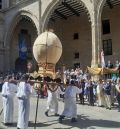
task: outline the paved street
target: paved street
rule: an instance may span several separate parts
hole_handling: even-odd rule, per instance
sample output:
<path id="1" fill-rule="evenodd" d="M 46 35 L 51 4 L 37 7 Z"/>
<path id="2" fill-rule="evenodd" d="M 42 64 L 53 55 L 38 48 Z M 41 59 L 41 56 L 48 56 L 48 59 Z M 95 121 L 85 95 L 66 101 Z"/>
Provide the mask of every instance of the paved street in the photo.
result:
<path id="1" fill-rule="evenodd" d="M 77 104 L 78 110 L 78 122 L 76 123 L 72 123 L 71 124 L 70 119 L 65 119 L 62 124 L 59 124 L 58 121 L 58 117 L 55 117 L 50 114 L 51 115 L 50 117 L 46 117 L 44 114 L 44 113 L 46 109 L 46 99 L 40 99 L 39 102 L 39 109 L 38 113 L 37 128 L 35 129 L 120 129 L 120 114 L 116 109 L 110 110 L 105 110 L 107 109 L 94 106 L 96 107 L 91 107 L 86 105 L 84 106 Z M 34 129 L 35 110 L 36 104 L 36 98 L 34 97 L 32 97 L 31 100 L 30 120 L 29 127 L 28 129 Z M 16 129 L 17 117 L 17 113 L 18 105 L 16 97 L 15 100 L 15 110 L 14 119 L 14 123 L 12 127 L 7 127 L 3 126 L 2 121 L 3 117 L 3 113 L 0 117 L 0 129 Z M 60 114 L 63 110 L 63 102 L 60 101 L 59 104 L 59 112 Z M 0 112 L 2 108 L 2 103 L 1 96 L 0 94 Z"/>

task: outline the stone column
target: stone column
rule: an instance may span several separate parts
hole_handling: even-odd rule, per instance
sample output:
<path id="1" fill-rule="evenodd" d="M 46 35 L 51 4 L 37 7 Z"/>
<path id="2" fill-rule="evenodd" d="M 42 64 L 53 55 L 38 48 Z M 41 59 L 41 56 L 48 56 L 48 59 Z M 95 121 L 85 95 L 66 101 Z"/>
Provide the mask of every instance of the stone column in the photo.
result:
<path id="1" fill-rule="evenodd" d="M 92 56 L 91 67 L 98 67 L 100 63 L 100 58 L 101 44 L 101 23 L 99 18 L 97 18 L 97 16 L 94 11 L 93 17 L 91 21 L 91 25 L 92 35 Z"/>
<path id="2" fill-rule="evenodd" d="M 3 0 L 2 3 L 2 7 L 3 9 L 8 8 L 9 8 L 9 0 Z"/>
<path id="3" fill-rule="evenodd" d="M 97 23 L 93 22 L 91 24 L 92 29 L 91 27 L 92 31 L 92 56 L 91 67 L 97 67 L 98 65 L 98 44 L 97 39 L 98 35 L 97 30 Z"/>
<path id="4" fill-rule="evenodd" d="M 101 17 L 98 17 L 98 23 L 97 21 L 98 27 L 98 53 L 99 51 L 98 58 L 98 66 L 99 64 L 101 68 L 101 62 L 100 55 L 102 48 L 103 50 L 102 45 L 102 39 L 101 32 L 102 34 L 101 27 Z"/>

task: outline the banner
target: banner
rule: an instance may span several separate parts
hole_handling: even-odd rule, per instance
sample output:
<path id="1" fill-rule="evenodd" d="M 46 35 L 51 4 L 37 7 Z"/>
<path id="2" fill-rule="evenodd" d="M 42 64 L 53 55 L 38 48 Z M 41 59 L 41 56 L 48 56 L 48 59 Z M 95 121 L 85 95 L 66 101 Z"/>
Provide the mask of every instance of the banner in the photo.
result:
<path id="1" fill-rule="evenodd" d="M 27 59 L 27 45 L 24 35 L 21 34 L 19 37 L 19 58 L 24 59 L 24 60 Z"/>

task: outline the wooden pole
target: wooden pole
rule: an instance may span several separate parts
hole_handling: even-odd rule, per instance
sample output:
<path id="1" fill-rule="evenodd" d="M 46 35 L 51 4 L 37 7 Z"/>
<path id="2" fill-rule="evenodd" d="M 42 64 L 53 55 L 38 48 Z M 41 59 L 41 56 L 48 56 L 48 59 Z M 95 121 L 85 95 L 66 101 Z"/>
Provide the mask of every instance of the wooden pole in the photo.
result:
<path id="1" fill-rule="evenodd" d="M 1 115 L 3 111 L 3 107 L 0 113 L 0 115 Z"/>
<path id="2" fill-rule="evenodd" d="M 38 109 L 39 99 L 40 93 L 38 91 L 37 102 L 36 109 L 35 122 L 34 129 L 36 129 L 36 125 L 37 119 Z"/>

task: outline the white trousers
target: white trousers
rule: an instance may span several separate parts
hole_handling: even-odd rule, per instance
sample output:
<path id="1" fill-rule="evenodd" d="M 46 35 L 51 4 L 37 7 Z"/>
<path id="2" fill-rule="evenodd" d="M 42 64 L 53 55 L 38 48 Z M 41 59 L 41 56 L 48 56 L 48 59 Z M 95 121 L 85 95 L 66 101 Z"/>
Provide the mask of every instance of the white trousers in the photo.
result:
<path id="1" fill-rule="evenodd" d="M 111 96 L 109 95 L 105 95 L 105 98 L 107 107 L 111 108 Z"/>
<path id="2" fill-rule="evenodd" d="M 26 129 L 28 126 L 29 116 L 30 104 L 30 100 L 28 99 L 18 99 L 19 108 L 18 109 L 18 120 L 17 127 L 21 129 Z"/>
<path id="3" fill-rule="evenodd" d="M 3 107 L 4 119 L 4 123 L 12 123 L 13 121 L 13 106 L 14 108 L 13 103 L 13 96 L 6 96 L 8 97 L 3 97 Z"/>
<path id="4" fill-rule="evenodd" d="M 58 113 L 58 102 L 57 95 L 54 93 L 50 93 L 52 92 L 48 91 L 48 95 L 47 104 L 47 110 L 55 113 Z"/>
<path id="5" fill-rule="evenodd" d="M 71 98 L 65 98 L 64 103 L 64 110 L 62 114 L 63 115 L 67 117 L 73 118 L 77 118 L 77 111 L 76 98 L 75 98 L 69 97 Z"/>

